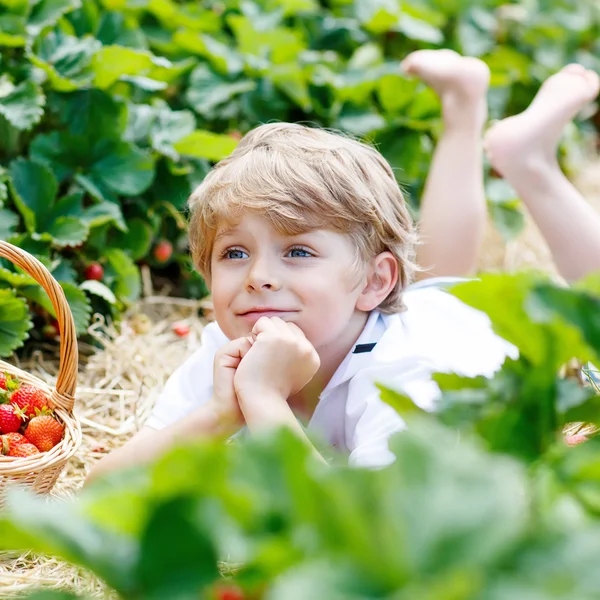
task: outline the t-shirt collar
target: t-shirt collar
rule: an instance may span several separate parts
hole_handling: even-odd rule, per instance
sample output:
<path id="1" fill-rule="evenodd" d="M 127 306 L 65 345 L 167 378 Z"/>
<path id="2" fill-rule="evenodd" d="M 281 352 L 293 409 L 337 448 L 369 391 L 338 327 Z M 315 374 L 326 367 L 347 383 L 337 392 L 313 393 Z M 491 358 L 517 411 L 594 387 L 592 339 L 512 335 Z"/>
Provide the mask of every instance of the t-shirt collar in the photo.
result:
<path id="1" fill-rule="evenodd" d="M 342 384 L 350 379 L 360 370 L 373 363 L 373 353 L 378 343 L 386 330 L 385 317 L 378 311 L 374 310 L 370 314 L 363 330 L 353 347 L 338 367 L 327 385 L 323 391 L 321 397 L 326 394 L 332 389 Z"/>

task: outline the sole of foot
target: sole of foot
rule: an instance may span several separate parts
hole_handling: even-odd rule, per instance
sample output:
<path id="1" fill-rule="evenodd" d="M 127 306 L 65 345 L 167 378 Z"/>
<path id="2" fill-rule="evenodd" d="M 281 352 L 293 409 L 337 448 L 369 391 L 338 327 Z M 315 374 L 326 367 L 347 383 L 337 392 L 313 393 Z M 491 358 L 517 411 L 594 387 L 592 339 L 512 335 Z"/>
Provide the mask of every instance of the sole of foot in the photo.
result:
<path id="1" fill-rule="evenodd" d="M 585 106 L 596 98 L 600 90 L 600 77 L 595 72 L 585 69 L 582 65 L 573 64 L 566 67 L 545 81 L 529 107 L 518 115 L 502 120 L 489 129 L 485 137 L 484 145 L 490 161 L 495 170 L 505 177 L 518 176 L 528 169 L 546 165 L 555 166 L 557 148 L 564 128 L 577 114 Z"/>
<path id="2" fill-rule="evenodd" d="M 400 65 L 405 74 L 420 79 L 434 90 L 442 100 L 448 95 L 456 95 L 466 99 L 478 100 L 485 96 L 488 88 L 490 77 L 490 71 L 486 64 L 478 59 L 470 57 L 464 57 L 451 50 L 422 50 L 411 53 Z"/>

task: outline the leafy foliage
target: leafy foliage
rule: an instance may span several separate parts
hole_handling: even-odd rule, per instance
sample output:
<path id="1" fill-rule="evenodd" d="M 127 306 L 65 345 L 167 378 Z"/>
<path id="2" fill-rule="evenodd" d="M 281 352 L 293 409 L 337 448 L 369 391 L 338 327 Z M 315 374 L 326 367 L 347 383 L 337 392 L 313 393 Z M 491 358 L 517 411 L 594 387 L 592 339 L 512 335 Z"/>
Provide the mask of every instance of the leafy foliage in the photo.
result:
<path id="1" fill-rule="evenodd" d="M 600 280 L 594 277 L 575 289 L 563 289 L 536 275 L 487 275 L 482 281 L 457 285 L 452 292 L 466 302 L 487 311 L 494 326 L 519 348 L 520 357 L 507 362 L 494 379 L 466 379 L 451 375 L 438 376 L 443 398 L 436 414 L 419 411 L 397 390 L 384 390 L 383 398 L 398 408 L 410 427 L 390 442 L 397 461 L 381 471 L 320 464 L 301 441 L 285 430 L 256 437 L 242 437 L 232 444 L 205 441 L 175 448 L 152 465 L 118 472 L 85 488 L 77 501 L 53 503 L 14 491 L 0 520 L 0 549 L 26 549 L 57 556 L 93 571 L 123 598 L 248 598 L 387 599 L 508 600 L 514 598 L 595 598 L 600 581 L 596 564 L 600 545 L 600 436 L 570 449 L 559 435 L 563 424 L 572 419 L 597 420 L 600 397 L 576 380 L 563 376 L 562 365 L 572 358 L 597 360 L 600 350 L 597 326 Z M 50 591 L 46 598 L 69 598 Z"/>
<path id="2" fill-rule="evenodd" d="M 594 0 L 577 2 L 536 0 L 524 6 L 499 0 L 477 2 L 426 0 L 403 2 L 396 0 L 211 0 L 201 3 L 166 0 L 0 0 L 0 237 L 24 247 L 50 267 L 59 281 L 83 292 L 71 295 L 82 332 L 91 309 L 115 316 L 140 294 L 139 266 L 143 263 L 180 284 L 180 292 L 189 295 L 205 293 L 205 286 L 191 268 L 186 250 L 184 209 L 186 199 L 213 162 L 232 152 L 240 133 L 271 119 L 314 122 L 372 139 L 389 160 L 416 207 L 439 126 L 439 107 L 433 93 L 400 74 L 398 61 L 413 49 L 443 46 L 483 58 L 492 67 L 491 116 L 495 118 L 524 108 L 542 79 L 572 59 L 599 68 L 598 6 Z M 522 224 L 513 191 L 493 178 L 487 183 L 491 212 L 504 236 L 512 237 Z M 3 263 L 2 287 L 11 287 L 32 306 L 32 323 L 50 318 L 28 286 L 16 285 L 12 267 Z M 107 268 L 103 288 L 84 282 L 86 266 L 97 261 Z M 176 252 L 164 263 L 153 258 L 153 247 L 162 239 L 170 240 Z M 0 355 L 15 345 L 1 346 Z M 27 333 L 20 329 L 19 344 Z"/>

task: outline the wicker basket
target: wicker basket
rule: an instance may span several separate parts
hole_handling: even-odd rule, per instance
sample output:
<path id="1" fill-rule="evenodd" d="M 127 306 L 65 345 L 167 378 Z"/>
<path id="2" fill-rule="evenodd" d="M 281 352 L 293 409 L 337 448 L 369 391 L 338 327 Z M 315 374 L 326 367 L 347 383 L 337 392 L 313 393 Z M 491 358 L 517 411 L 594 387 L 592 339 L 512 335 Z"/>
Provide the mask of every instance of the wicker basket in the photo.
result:
<path id="1" fill-rule="evenodd" d="M 41 380 L 8 363 L 0 360 L 0 372 L 7 372 L 18 377 L 23 383 L 36 386 L 45 391 L 49 399 L 49 406 L 54 409 L 56 418 L 66 427 L 63 440 L 48 452 L 25 458 L 19 458 L 0 456 L 0 509 L 3 504 L 7 487 L 13 483 L 33 489 L 37 493 L 46 494 L 51 491 L 61 471 L 81 444 L 81 429 L 78 421 L 73 414 L 74 398 L 77 380 L 78 358 L 78 350 L 75 326 L 71 312 L 62 289 L 42 263 L 24 251 L 8 243 L 0 241 L 0 257 L 8 259 L 36 280 L 48 294 L 56 313 L 61 339 L 59 371 L 55 390 Z"/>

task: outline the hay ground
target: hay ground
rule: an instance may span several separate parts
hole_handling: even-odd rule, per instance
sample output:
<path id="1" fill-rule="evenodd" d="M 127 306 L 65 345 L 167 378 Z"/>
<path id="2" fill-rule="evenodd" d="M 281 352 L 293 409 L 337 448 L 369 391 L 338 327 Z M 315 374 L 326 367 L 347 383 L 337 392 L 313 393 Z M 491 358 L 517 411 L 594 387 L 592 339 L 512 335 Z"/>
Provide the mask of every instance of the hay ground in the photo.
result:
<path id="1" fill-rule="evenodd" d="M 53 493 L 59 498 L 72 498 L 81 487 L 88 471 L 95 462 L 130 438 L 143 424 L 168 376 L 197 348 L 205 320 L 197 315 L 208 308 L 206 303 L 165 297 L 154 293 L 149 282 L 149 274 L 145 273 L 145 297 L 117 328 L 98 319 L 89 330 L 103 350 L 91 345 L 82 346 L 76 412 L 82 424 L 83 436 L 82 447 L 63 472 Z M 0 555 L 0 598 L 15 598 L 36 587 L 65 588 L 96 598 L 114 598 L 104 585 L 85 570 L 74 567 L 52 558 L 40 557 L 27 553 L 19 556 Z M 514 271 L 523 268 L 538 268 L 557 275 L 549 251 L 541 235 L 531 220 L 527 218 L 525 229 L 519 238 L 506 245 L 490 225 L 483 248 L 480 265 L 482 270 Z M 21 361 L 20 366 L 53 385 L 58 368 L 54 347 L 42 346 L 31 350 L 30 355 Z M 592 204 L 600 210 L 600 161 L 594 160 L 583 166 L 575 182 Z M 191 331 L 188 337 L 180 338 L 172 332 L 172 324 L 181 321 L 189 325 Z"/>

